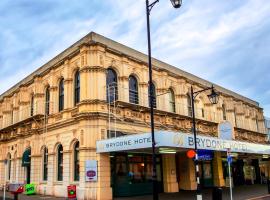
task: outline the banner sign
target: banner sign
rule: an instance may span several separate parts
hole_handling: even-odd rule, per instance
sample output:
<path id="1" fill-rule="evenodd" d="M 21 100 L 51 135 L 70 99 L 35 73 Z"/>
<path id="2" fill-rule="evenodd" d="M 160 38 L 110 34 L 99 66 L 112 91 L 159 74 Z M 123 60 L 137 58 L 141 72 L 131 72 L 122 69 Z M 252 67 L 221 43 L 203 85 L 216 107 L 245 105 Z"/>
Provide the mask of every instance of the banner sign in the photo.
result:
<path id="1" fill-rule="evenodd" d="M 228 140 L 222 139 L 215 137 L 209 137 L 205 136 L 197 135 L 197 145 L 198 149 L 202 149 L 220 151 L 227 151 L 228 148 L 232 152 L 245 153 L 266 154 L 270 155 L 270 145 L 266 145 L 244 142 L 233 140 Z M 111 152 L 131 150 L 149 148 L 151 148 L 151 133 L 144 133 L 142 134 L 136 134 L 114 138 L 102 140 L 96 142 L 97 150 L 98 153 Z M 165 131 L 158 131 L 155 133 L 156 147 L 173 147 L 186 148 L 190 149 L 194 148 L 194 140 L 193 135 L 184 133 Z"/>
<path id="2" fill-rule="evenodd" d="M 233 138 L 233 128 L 230 122 L 226 121 L 225 122 L 221 122 L 218 126 L 219 138 L 221 139 L 232 140 Z"/>
<path id="3" fill-rule="evenodd" d="M 97 181 L 97 160 L 86 160 L 85 165 L 85 174 L 86 172 L 85 177 L 87 182 L 90 182 Z"/>

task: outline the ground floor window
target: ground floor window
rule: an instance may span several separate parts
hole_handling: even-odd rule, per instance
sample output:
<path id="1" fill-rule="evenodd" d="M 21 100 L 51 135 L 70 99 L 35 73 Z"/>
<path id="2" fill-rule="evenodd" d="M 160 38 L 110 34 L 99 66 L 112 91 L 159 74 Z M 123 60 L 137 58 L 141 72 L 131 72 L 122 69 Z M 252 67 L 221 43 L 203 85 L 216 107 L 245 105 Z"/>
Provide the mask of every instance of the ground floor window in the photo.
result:
<path id="1" fill-rule="evenodd" d="M 152 194 L 152 156 L 149 154 L 129 154 L 118 153 L 111 155 L 111 166 L 112 184 L 114 196 L 129 196 L 147 194 Z M 159 185 L 159 190 L 161 193 L 163 186 L 162 179 L 161 158 L 159 155 L 157 158 L 157 177 Z"/>

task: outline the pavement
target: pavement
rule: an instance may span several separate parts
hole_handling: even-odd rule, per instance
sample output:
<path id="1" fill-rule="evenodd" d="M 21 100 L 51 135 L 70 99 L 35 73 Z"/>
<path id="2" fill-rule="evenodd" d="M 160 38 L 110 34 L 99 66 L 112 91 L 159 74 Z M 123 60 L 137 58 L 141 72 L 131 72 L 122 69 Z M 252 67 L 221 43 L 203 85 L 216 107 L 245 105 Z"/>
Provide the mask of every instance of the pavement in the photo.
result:
<path id="1" fill-rule="evenodd" d="M 268 185 L 247 185 L 243 186 L 233 187 L 233 199 L 236 200 L 270 200 L 270 195 L 268 195 L 267 186 Z M 159 199 L 162 200 L 192 200 L 196 199 L 195 196 L 195 191 L 181 191 L 177 193 L 163 193 L 159 194 Z M 41 199 L 48 200 L 66 200 L 66 198 L 59 198 L 51 196 L 35 195 L 27 196 L 23 194 L 20 194 L 18 200 L 43 200 Z M 114 198 L 114 200 L 151 200 L 153 196 L 149 195 L 144 196 L 128 197 Z M 212 200 L 212 190 L 210 189 L 203 189 L 202 194 L 203 200 Z M 222 193 L 223 195 L 222 200 L 230 200 L 229 189 L 227 188 L 223 188 L 223 192 Z M 7 193 L 6 200 L 13 200 L 13 195 L 8 192 Z M 4 199 L 3 198 L 3 193 L 1 190 L 0 195 L 0 200 Z"/>

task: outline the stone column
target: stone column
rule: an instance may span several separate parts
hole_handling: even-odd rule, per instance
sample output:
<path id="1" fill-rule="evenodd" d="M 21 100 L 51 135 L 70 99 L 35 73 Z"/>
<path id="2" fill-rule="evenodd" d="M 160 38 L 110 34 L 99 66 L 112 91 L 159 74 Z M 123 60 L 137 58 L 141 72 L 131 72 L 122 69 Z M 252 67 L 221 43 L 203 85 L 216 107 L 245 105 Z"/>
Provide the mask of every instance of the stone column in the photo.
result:
<path id="1" fill-rule="evenodd" d="M 139 91 L 138 89 L 139 95 L 139 105 L 146 106 L 144 107 L 148 107 L 150 106 L 149 103 L 148 87 L 148 84 L 144 82 L 140 82 L 142 83 L 139 83 Z"/>
<path id="2" fill-rule="evenodd" d="M 71 151 L 69 150 L 65 151 L 63 153 L 63 186 L 66 188 L 70 183 L 70 177 L 71 179 L 70 175 L 71 177 L 70 171 L 71 159 L 72 161 L 70 154 L 71 156 Z"/>
<path id="3" fill-rule="evenodd" d="M 194 161 L 192 159 L 186 158 L 188 157 L 184 153 L 179 155 L 179 159 L 177 162 L 177 163 L 179 167 L 179 188 L 185 190 L 196 190 L 197 184 L 196 182 L 195 171 Z"/>
<path id="4" fill-rule="evenodd" d="M 213 167 L 213 171 L 214 185 L 218 187 L 222 187 L 225 186 L 225 182 L 223 176 L 223 170 L 222 163 L 221 152 L 214 152 Z"/>
<path id="5" fill-rule="evenodd" d="M 178 192 L 179 187 L 178 184 L 176 177 L 176 170 L 175 155 L 173 154 L 169 154 L 167 155 L 162 155 L 163 170 L 163 174 L 164 192 L 167 193 Z"/>
<path id="6" fill-rule="evenodd" d="M 37 155 L 37 154 L 35 155 L 31 155 L 31 173 L 30 175 L 31 179 L 30 177 L 31 183 L 39 184 L 37 183 L 39 183 L 41 179 L 40 180 L 41 170 L 41 155 Z"/>
<path id="7" fill-rule="evenodd" d="M 50 195 L 54 195 L 54 190 L 53 185 L 56 178 L 55 177 L 56 175 L 54 170 L 55 162 L 55 153 L 48 153 L 48 173 L 47 182 L 46 186 L 44 186 L 41 192 L 43 194 Z"/>
<path id="8" fill-rule="evenodd" d="M 81 88 L 80 96 L 80 100 L 82 101 L 86 100 L 90 98 L 90 89 L 94 88 L 95 87 L 91 87 L 90 82 L 90 74 L 89 67 L 87 66 L 85 66 L 80 69 L 80 90 Z"/>
<path id="9" fill-rule="evenodd" d="M 0 185 L 4 184 L 5 180 L 5 167 L 4 160 L 1 160 L 0 165 L 0 169 L 1 173 L 0 174 Z"/>
<path id="10" fill-rule="evenodd" d="M 118 86 L 119 98 L 120 101 L 129 102 L 129 77 L 127 76 L 119 76 L 118 78 L 119 82 Z"/>

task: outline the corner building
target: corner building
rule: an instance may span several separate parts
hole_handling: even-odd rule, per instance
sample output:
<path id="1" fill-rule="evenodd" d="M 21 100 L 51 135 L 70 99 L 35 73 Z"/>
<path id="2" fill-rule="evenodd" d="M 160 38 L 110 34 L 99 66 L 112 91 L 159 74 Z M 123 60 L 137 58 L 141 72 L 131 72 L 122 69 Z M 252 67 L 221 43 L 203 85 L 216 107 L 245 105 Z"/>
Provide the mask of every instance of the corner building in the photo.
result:
<path id="1" fill-rule="evenodd" d="M 148 77 L 147 56 L 137 51 L 95 33 L 91 32 L 67 49 L 18 83 L 0 96 L 0 185 L 4 184 L 5 180 L 9 183 L 35 183 L 38 193 L 57 196 L 67 196 L 67 185 L 76 185 L 78 199 L 109 200 L 116 196 L 131 196 L 151 193 L 151 177 L 152 163 L 151 159 L 150 114 L 148 92 Z M 225 186 L 228 180 L 225 143 L 229 145 L 233 154 L 233 185 L 263 183 L 268 175 L 269 167 L 267 158 L 270 153 L 266 143 L 263 109 L 254 101 L 219 86 L 214 86 L 221 96 L 217 105 L 211 105 L 205 92 L 196 97 L 195 106 L 196 120 L 202 157 L 200 161 L 200 174 L 203 187 Z M 176 192 L 180 190 L 194 190 L 196 185 L 193 159 L 188 159 L 185 152 L 195 144 L 192 138 L 191 108 L 189 91 L 192 84 L 196 91 L 212 85 L 209 82 L 153 58 L 153 77 L 155 89 L 155 126 L 157 141 L 157 167 L 159 188 L 160 192 Z M 220 137 L 219 125 L 227 121 L 233 135 L 230 140 L 225 140 Z M 94 168 L 87 165 L 88 161 L 94 161 Z M 94 171 L 94 175 L 88 174 L 89 167 Z"/>

